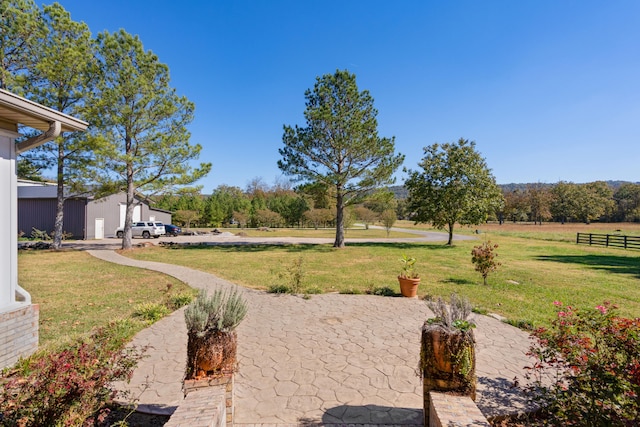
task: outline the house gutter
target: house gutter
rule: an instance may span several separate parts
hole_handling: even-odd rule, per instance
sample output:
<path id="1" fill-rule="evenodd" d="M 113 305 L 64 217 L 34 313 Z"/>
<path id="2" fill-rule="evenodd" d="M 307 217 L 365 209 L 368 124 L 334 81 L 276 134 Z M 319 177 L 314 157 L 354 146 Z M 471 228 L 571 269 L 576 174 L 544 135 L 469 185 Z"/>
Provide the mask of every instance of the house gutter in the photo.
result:
<path id="1" fill-rule="evenodd" d="M 25 151 L 43 144 L 52 140 L 61 135 L 62 125 L 60 121 L 50 121 L 49 124 L 49 129 L 43 133 L 39 135 L 30 138 L 15 145 L 16 154 L 20 154 Z"/>

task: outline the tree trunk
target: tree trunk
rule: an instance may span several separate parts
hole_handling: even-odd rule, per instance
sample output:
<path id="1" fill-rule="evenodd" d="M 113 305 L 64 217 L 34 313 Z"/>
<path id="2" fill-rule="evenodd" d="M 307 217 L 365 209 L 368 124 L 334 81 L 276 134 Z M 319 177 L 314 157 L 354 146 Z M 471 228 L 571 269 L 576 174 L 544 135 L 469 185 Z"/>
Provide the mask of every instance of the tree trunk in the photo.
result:
<path id="1" fill-rule="evenodd" d="M 336 234 L 335 241 L 333 247 L 338 248 L 345 248 L 344 237 L 344 195 L 342 194 L 341 187 L 337 185 L 336 210 Z"/>
<path id="2" fill-rule="evenodd" d="M 430 324 L 426 322 L 422 329 L 420 363 L 420 370 L 423 381 L 423 392 L 425 425 L 429 425 L 429 409 L 430 405 L 429 392 L 434 391 L 451 392 L 462 395 L 469 396 L 474 400 L 476 396 L 475 351 L 475 342 L 472 330 L 463 331 L 453 328 L 448 328 L 440 324 Z"/>
<path id="3" fill-rule="evenodd" d="M 54 225 L 53 245 L 53 249 L 57 250 L 61 248 L 62 244 L 64 213 L 64 166 L 62 158 L 64 155 L 62 144 L 58 144 L 57 181 L 57 192 L 56 215 Z"/>
<path id="4" fill-rule="evenodd" d="M 132 234 L 131 225 L 133 221 L 134 201 L 135 203 L 134 192 L 134 186 L 133 165 L 131 161 L 127 161 L 126 172 L 127 176 L 126 207 L 125 221 L 123 233 L 122 249 L 132 249 Z M 126 150 L 127 154 L 130 154 L 131 146 L 130 138 L 127 138 L 126 145 Z"/>
<path id="5" fill-rule="evenodd" d="M 453 234 L 454 224 L 450 223 L 449 225 L 448 223 L 448 240 L 447 245 L 452 245 L 453 238 Z"/>

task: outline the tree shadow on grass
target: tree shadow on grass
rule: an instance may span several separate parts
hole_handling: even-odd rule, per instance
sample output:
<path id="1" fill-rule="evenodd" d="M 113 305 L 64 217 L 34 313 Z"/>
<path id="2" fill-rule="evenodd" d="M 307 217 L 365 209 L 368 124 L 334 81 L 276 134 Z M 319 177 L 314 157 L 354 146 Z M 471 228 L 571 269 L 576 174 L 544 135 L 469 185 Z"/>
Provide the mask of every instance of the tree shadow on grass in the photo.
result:
<path id="1" fill-rule="evenodd" d="M 349 247 L 369 247 L 386 248 L 400 250 L 450 250 L 455 248 L 442 244 L 432 244 L 410 243 L 400 242 L 396 243 L 382 242 L 352 243 L 347 244 L 346 249 L 339 249 L 335 248 L 330 244 L 296 244 L 276 242 L 265 244 L 257 244 L 249 242 L 220 242 L 216 243 L 177 245 L 166 245 L 167 248 L 175 250 L 198 250 L 203 251 L 208 250 L 233 253 L 255 253 L 267 251 L 277 248 L 290 252 L 297 253 L 302 253 L 310 251 L 315 252 L 327 252 L 348 250 Z"/>
<path id="2" fill-rule="evenodd" d="M 442 281 L 446 283 L 458 285 L 473 285 L 476 283 L 470 280 L 451 277 Z"/>
<path id="3" fill-rule="evenodd" d="M 417 249 L 424 250 L 453 250 L 457 247 L 447 245 L 441 242 L 356 242 L 352 243 L 347 243 L 346 247 L 372 247 L 396 249 L 417 250 Z"/>
<path id="4" fill-rule="evenodd" d="M 234 253 L 255 253 L 268 251 L 277 248 L 290 252 L 304 252 L 308 251 L 321 252 L 328 252 L 334 249 L 330 245 L 322 244 L 288 244 L 275 242 L 268 244 L 255 244 L 248 242 L 222 242 L 213 244 L 201 244 L 181 245 L 171 246 L 170 249 L 179 250 L 189 250 L 210 251 Z"/>
<path id="5" fill-rule="evenodd" d="M 630 257 L 611 255 L 544 255 L 536 257 L 537 260 L 582 265 L 587 266 L 593 269 L 606 271 L 612 273 L 635 276 L 636 278 L 640 278 L 640 261 L 638 257 Z"/>

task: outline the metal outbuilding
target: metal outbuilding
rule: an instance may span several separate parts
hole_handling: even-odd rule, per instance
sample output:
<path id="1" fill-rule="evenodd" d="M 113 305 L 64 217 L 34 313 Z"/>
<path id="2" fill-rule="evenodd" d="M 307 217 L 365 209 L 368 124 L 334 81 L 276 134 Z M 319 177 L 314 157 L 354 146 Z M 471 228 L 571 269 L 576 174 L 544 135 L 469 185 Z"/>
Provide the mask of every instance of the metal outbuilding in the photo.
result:
<path id="1" fill-rule="evenodd" d="M 126 203 L 126 195 L 123 191 L 115 194 L 100 198 L 96 198 L 89 194 L 73 195 L 68 193 L 64 205 L 64 225 L 63 230 L 74 239 L 98 239 L 114 237 L 116 228 L 124 226 Z M 31 234 L 33 228 L 51 233 L 54 227 L 57 205 L 57 188 L 56 184 L 18 180 L 18 232 L 27 236 Z M 159 221 L 167 224 L 171 224 L 171 212 L 150 207 L 149 203 L 141 197 L 136 197 L 133 221 L 148 220 Z"/>

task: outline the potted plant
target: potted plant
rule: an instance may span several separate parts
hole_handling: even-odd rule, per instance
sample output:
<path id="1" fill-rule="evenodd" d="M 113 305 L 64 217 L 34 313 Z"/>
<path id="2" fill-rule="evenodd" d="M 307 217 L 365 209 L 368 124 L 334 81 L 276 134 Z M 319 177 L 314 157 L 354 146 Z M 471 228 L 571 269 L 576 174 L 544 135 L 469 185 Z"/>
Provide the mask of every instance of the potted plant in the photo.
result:
<path id="1" fill-rule="evenodd" d="M 224 373 L 231 373 L 235 371 L 236 365 L 237 339 L 236 328 L 246 315 L 247 305 L 238 290 L 227 292 L 217 290 L 209 297 L 206 291 L 201 291 L 197 299 L 185 309 L 185 319 L 188 331 L 187 364 L 186 376 L 187 380 Z"/>
<path id="2" fill-rule="evenodd" d="M 420 278 L 418 274 L 415 270 L 416 259 L 413 257 L 409 257 L 404 254 L 400 260 L 402 264 L 402 269 L 398 278 L 402 295 L 405 297 L 416 297 L 418 286 L 420 282 Z"/>
<path id="3" fill-rule="evenodd" d="M 425 425 L 428 425 L 430 404 L 429 391 L 437 391 L 468 396 L 474 401 L 476 397 L 476 365 L 474 329 L 476 324 L 468 318 L 473 310 L 468 300 L 452 293 L 448 306 L 440 297 L 435 301 L 427 301 L 428 305 L 435 317 L 426 320 L 422 328 L 420 362 L 420 373 L 423 381 Z"/>

